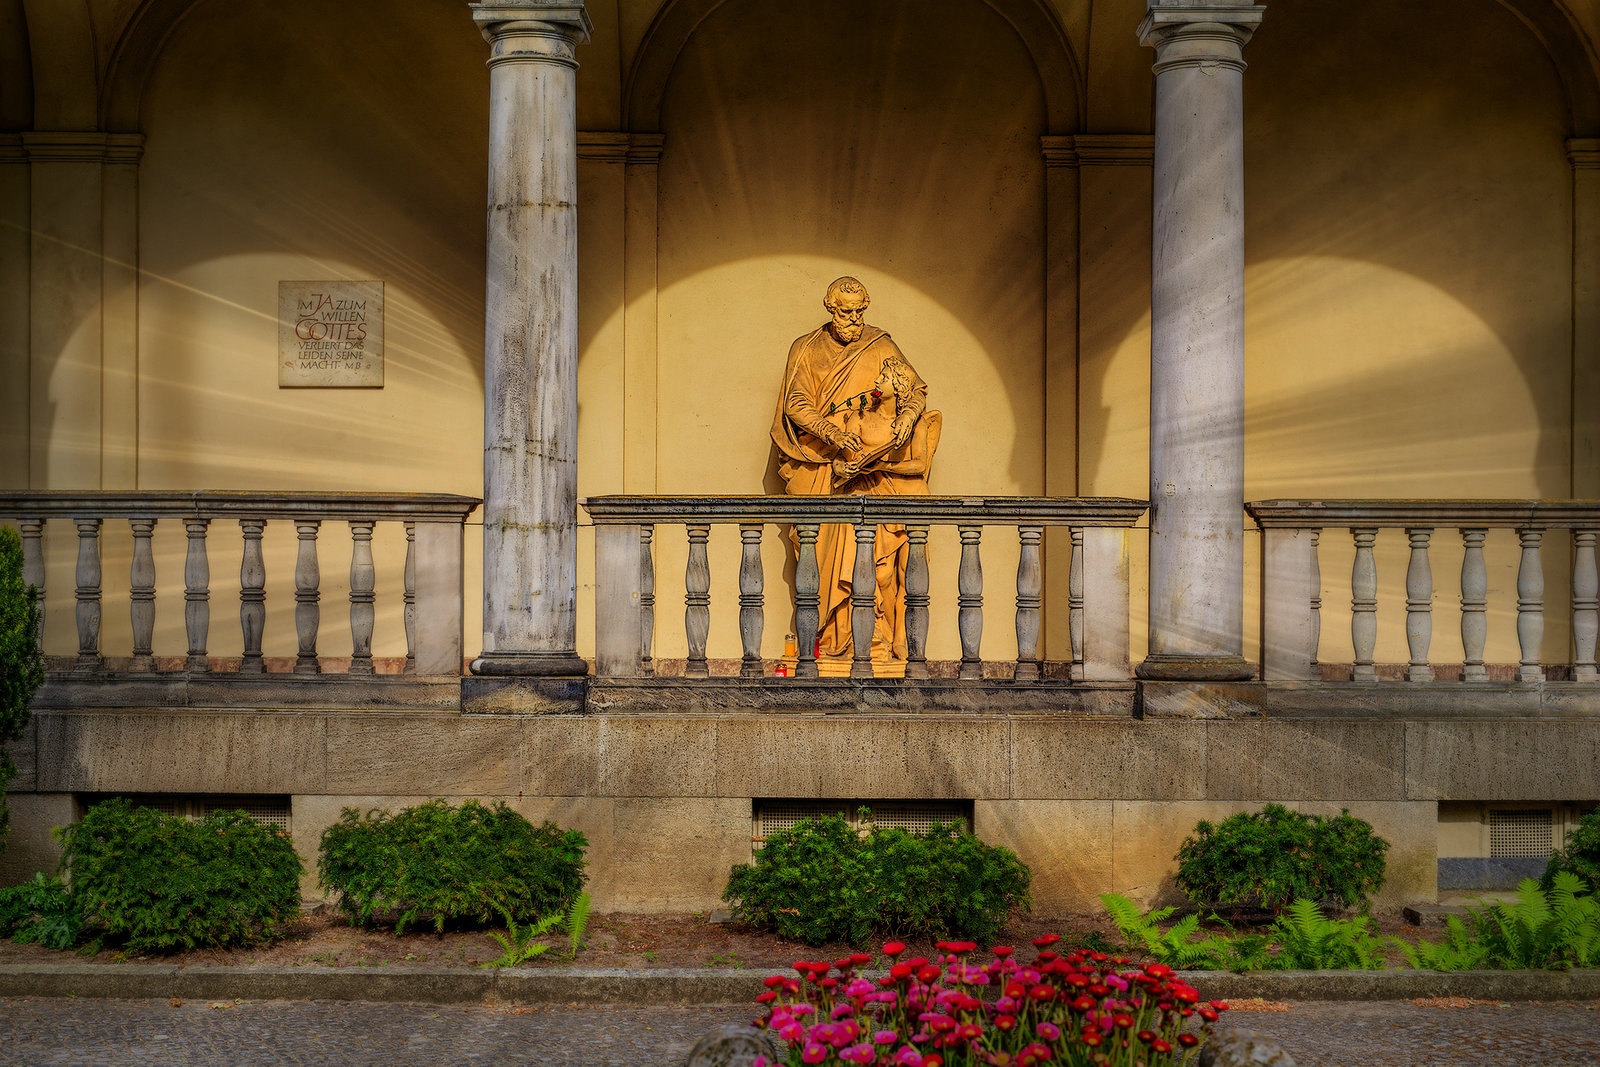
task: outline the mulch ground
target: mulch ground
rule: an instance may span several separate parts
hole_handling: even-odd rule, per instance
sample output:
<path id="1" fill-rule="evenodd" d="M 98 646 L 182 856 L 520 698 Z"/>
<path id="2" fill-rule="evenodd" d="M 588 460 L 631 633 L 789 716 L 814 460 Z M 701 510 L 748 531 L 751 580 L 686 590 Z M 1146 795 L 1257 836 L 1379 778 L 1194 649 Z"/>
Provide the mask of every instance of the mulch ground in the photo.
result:
<path id="1" fill-rule="evenodd" d="M 398 934 L 386 927 L 354 928 L 326 907 L 296 919 L 279 942 L 242 949 L 212 949 L 160 955 L 127 955 L 108 948 L 91 957 L 0 941 L 0 964 L 82 962 L 238 966 L 242 965 L 366 967 L 379 966 L 473 966 L 497 959 L 503 950 L 485 931 L 420 929 Z M 593 914 L 576 960 L 567 959 L 565 938 L 544 938 L 551 950 L 521 966 L 536 967 L 577 966 L 595 968 L 725 968 L 786 972 L 796 960 L 839 959 L 854 951 L 875 952 L 879 944 L 808 946 L 739 923 L 710 921 L 707 914 L 610 914 Z M 1116 954 L 1128 954 L 1108 915 L 1047 916 L 1016 915 L 996 943 L 1029 950 L 1031 940 L 1048 933 L 1060 934 L 1064 947 L 1082 945 Z M 1439 928 L 1418 928 L 1405 923 L 1397 913 L 1375 915 L 1372 930 L 1409 941 L 1439 938 Z M 935 956 L 933 943 L 908 940 L 909 955 Z M 1402 963 L 1402 954 L 1391 949 L 1384 953 L 1391 966 Z"/>

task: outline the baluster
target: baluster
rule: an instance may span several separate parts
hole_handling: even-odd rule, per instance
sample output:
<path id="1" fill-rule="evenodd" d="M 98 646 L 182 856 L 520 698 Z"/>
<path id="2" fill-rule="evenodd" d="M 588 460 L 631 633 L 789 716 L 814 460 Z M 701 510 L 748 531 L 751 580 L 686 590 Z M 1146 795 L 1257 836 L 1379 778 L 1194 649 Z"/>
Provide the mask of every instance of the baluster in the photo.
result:
<path id="1" fill-rule="evenodd" d="M 240 620 L 243 639 L 243 655 L 239 669 L 240 673 L 256 674 L 265 672 L 262 648 L 265 614 L 265 569 L 261 546 L 261 541 L 266 523 L 264 519 L 239 519 L 244 540 L 240 574 Z"/>
<path id="2" fill-rule="evenodd" d="M 1313 680 L 1322 680 L 1318 663 L 1321 623 L 1320 610 L 1322 605 L 1320 561 L 1320 530 L 1311 530 L 1311 592 L 1310 609 L 1311 613 L 1310 666 L 1310 675 Z"/>
<path id="3" fill-rule="evenodd" d="M 1407 639 L 1410 658 L 1407 674 L 1408 681 L 1433 681 L 1434 673 L 1427 663 L 1432 630 L 1431 607 L 1433 584 L 1428 552 L 1432 530 L 1424 528 L 1407 528 L 1410 547 L 1410 555 L 1406 577 L 1407 609 Z"/>
<path id="4" fill-rule="evenodd" d="M 352 639 L 352 653 L 349 671 L 350 675 L 371 675 L 375 673 L 371 650 L 375 618 L 375 570 L 371 546 L 375 520 L 347 520 L 352 538 L 352 556 L 349 575 L 350 593 L 350 620 Z"/>
<path id="5" fill-rule="evenodd" d="M 403 574 L 403 619 L 407 651 L 402 674 L 416 674 L 415 631 L 416 613 L 415 522 L 407 521 L 404 525 L 406 540 L 406 551 Z"/>
<path id="6" fill-rule="evenodd" d="M 1597 572 L 1595 553 L 1597 536 L 1596 530 L 1574 530 L 1573 535 L 1575 550 L 1572 583 L 1572 625 L 1575 655 L 1573 676 L 1575 681 L 1594 681 L 1600 678 L 1595 662 L 1597 642 L 1600 631 L 1600 576 Z"/>
<path id="7" fill-rule="evenodd" d="M 764 577 L 761 554 L 763 525 L 759 523 L 740 524 L 742 554 L 739 576 L 740 630 L 743 652 L 740 675 L 745 678 L 759 678 L 763 676 L 761 645 L 764 619 L 763 604 Z"/>
<path id="8" fill-rule="evenodd" d="M 640 526 L 640 608 L 639 619 L 642 655 L 641 668 L 643 675 L 651 677 L 654 673 L 652 650 L 655 613 L 653 545 L 653 525 Z"/>
<path id="9" fill-rule="evenodd" d="M 1377 576 L 1373 550 L 1377 532 L 1375 528 L 1354 529 L 1350 530 L 1354 538 L 1356 549 L 1352 572 L 1352 635 L 1354 651 L 1353 680 L 1359 682 L 1376 681 L 1376 672 L 1373 660 L 1376 637 L 1376 608 Z"/>
<path id="10" fill-rule="evenodd" d="M 42 648 L 44 637 L 45 589 L 45 570 L 42 538 L 46 520 L 39 518 L 24 518 L 19 520 L 19 530 L 21 535 L 23 556 L 22 579 L 24 587 L 33 586 L 37 592 L 37 602 L 40 614 L 40 642 Z"/>
<path id="11" fill-rule="evenodd" d="M 689 548 L 686 569 L 685 622 L 688 651 L 685 672 L 685 677 L 704 678 L 710 676 L 705 653 L 710 624 L 710 572 L 707 549 L 710 526 L 705 524 L 692 524 L 687 526 Z"/>
<path id="12" fill-rule="evenodd" d="M 1517 580 L 1518 606 L 1517 633 L 1521 654 L 1518 681 L 1535 682 L 1544 680 L 1544 672 L 1539 660 L 1544 629 L 1543 602 L 1544 584 L 1539 550 L 1543 532 L 1535 529 L 1519 529 L 1518 534 L 1522 550 Z"/>
<path id="13" fill-rule="evenodd" d="M 1041 627 L 1042 573 L 1040 546 L 1044 531 L 1042 526 L 1019 526 L 1018 531 L 1020 550 L 1017 578 L 1016 616 L 1017 662 L 1014 674 L 1014 681 L 1033 681 L 1040 677 L 1037 649 Z"/>
<path id="14" fill-rule="evenodd" d="M 981 526 L 957 526 L 962 547 L 958 575 L 958 627 L 962 649 L 959 677 L 965 679 L 982 679 L 982 662 L 979 655 L 983 622 L 982 609 L 982 574 L 979 544 L 981 536 Z"/>
<path id="15" fill-rule="evenodd" d="M 905 622 L 907 637 L 907 659 L 905 678 L 924 679 L 928 677 L 926 661 L 926 639 L 929 627 L 929 572 L 926 548 L 928 525 L 906 525 L 909 546 L 905 586 Z"/>
<path id="16" fill-rule="evenodd" d="M 79 638 L 79 650 L 75 670 L 90 671 L 99 669 L 103 661 L 98 649 L 98 642 L 101 619 L 101 567 L 99 533 L 102 520 L 98 518 L 74 517 L 79 539 L 79 545 L 75 576 L 76 620 Z"/>
<path id="17" fill-rule="evenodd" d="M 851 618 L 853 649 L 854 654 L 850 672 L 850 678 L 870 678 L 874 676 L 872 665 L 871 648 L 875 625 L 876 578 L 875 553 L 877 526 L 875 522 L 854 523 L 854 534 L 856 553 L 852 575 L 851 600 Z"/>
<path id="18" fill-rule="evenodd" d="M 320 573 L 316 541 L 321 521 L 313 519 L 295 519 L 298 542 L 295 572 L 295 620 L 298 648 L 294 672 L 302 674 L 319 674 L 320 668 L 316 647 L 320 619 Z"/>
<path id="19" fill-rule="evenodd" d="M 1461 633 L 1464 658 L 1462 678 L 1463 682 L 1483 682 L 1489 680 L 1483 658 L 1487 635 L 1487 577 L 1484 556 L 1484 546 L 1487 530 L 1483 528 L 1464 528 L 1460 530 L 1463 539 L 1464 552 L 1461 570 Z"/>
<path id="20" fill-rule="evenodd" d="M 185 668 L 191 672 L 205 672 L 210 670 L 207 650 L 209 619 L 209 568 L 206 541 L 209 519 L 197 517 L 185 518 L 187 545 L 185 565 L 185 624 L 188 647 Z"/>
<path id="21" fill-rule="evenodd" d="M 1070 529 L 1071 554 L 1068 581 L 1069 633 L 1071 661 L 1069 676 L 1072 680 L 1083 680 L 1085 675 L 1084 662 L 1084 530 L 1079 526 Z"/>
<path id="22" fill-rule="evenodd" d="M 815 656 L 820 620 L 820 576 L 815 547 L 820 528 L 818 523 L 796 523 L 795 528 L 797 543 L 797 561 L 795 583 L 797 654 L 796 678 L 813 679 L 819 676 Z"/>
<path id="23" fill-rule="evenodd" d="M 150 671 L 155 668 L 152 647 L 155 616 L 155 567 L 151 544 L 151 540 L 157 519 L 148 517 L 134 517 L 129 519 L 134 541 L 130 575 L 130 619 L 133 641 L 132 657 L 129 666 L 132 671 Z"/>

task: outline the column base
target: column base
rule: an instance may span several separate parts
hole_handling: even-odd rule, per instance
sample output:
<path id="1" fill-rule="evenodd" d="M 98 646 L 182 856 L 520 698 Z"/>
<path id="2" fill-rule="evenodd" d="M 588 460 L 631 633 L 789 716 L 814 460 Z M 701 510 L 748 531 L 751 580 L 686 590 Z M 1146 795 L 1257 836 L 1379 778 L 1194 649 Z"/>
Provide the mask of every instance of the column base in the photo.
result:
<path id="1" fill-rule="evenodd" d="M 1150 654 L 1135 670 L 1136 677 L 1145 680 L 1198 681 L 1240 681 L 1252 679 L 1254 673 L 1253 666 L 1241 656 L 1216 654 L 1169 654 Z"/>
<path id="2" fill-rule="evenodd" d="M 469 664 L 472 675 L 503 677 L 566 677 L 588 675 L 588 662 L 572 652 L 496 652 L 483 654 Z"/>
<path id="3" fill-rule="evenodd" d="M 461 679 L 461 709 L 464 714 L 502 715 L 577 714 L 583 711 L 586 703 L 588 678 L 573 676 L 551 676 L 535 677 L 523 676 L 481 677 L 466 676 Z"/>

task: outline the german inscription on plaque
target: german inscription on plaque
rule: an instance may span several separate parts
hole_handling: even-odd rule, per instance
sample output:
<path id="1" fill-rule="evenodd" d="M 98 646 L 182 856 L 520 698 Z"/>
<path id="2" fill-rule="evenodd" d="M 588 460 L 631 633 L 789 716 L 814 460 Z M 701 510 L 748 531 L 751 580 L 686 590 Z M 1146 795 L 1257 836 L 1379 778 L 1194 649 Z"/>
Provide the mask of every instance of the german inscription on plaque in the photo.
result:
<path id="1" fill-rule="evenodd" d="M 279 387 L 381 387 L 383 383 L 383 283 L 379 281 L 279 281 Z"/>

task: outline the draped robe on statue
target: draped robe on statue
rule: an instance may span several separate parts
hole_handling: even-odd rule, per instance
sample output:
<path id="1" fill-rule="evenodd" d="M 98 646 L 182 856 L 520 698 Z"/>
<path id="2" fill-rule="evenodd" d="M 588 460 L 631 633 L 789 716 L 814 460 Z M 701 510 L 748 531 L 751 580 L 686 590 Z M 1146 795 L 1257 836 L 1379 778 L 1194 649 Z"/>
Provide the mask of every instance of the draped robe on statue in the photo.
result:
<path id="1" fill-rule="evenodd" d="M 894 416 L 908 410 L 921 417 L 927 388 L 887 333 L 868 324 L 857 341 L 842 345 L 825 326 L 794 341 L 789 354 L 772 434 L 780 454 L 779 471 L 790 495 L 916 495 L 928 493 L 925 463 L 919 473 L 904 474 L 880 466 L 908 466 L 910 441 L 888 452 L 849 481 L 835 485 L 834 458 L 852 459 L 875 451 L 892 440 Z M 855 556 L 854 528 L 841 524 L 823 524 L 816 544 L 820 581 L 819 657 L 846 658 L 853 655 L 850 600 Z M 875 545 L 877 592 L 872 658 L 877 662 L 906 657 L 904 580 L 909 544 L 903 524 L 879 525 Z M 848 453 L 829 444 L 820 428 L 825 423 L 861 436 L 863 453 Z M 899 360 L 910 383 L 899 400 L 885 384 L 885 363 Z M 864 399 L 865 408 L 834 409 L 850 400 Z M 876 387 L 882 398 L 870 397 Z"/>

